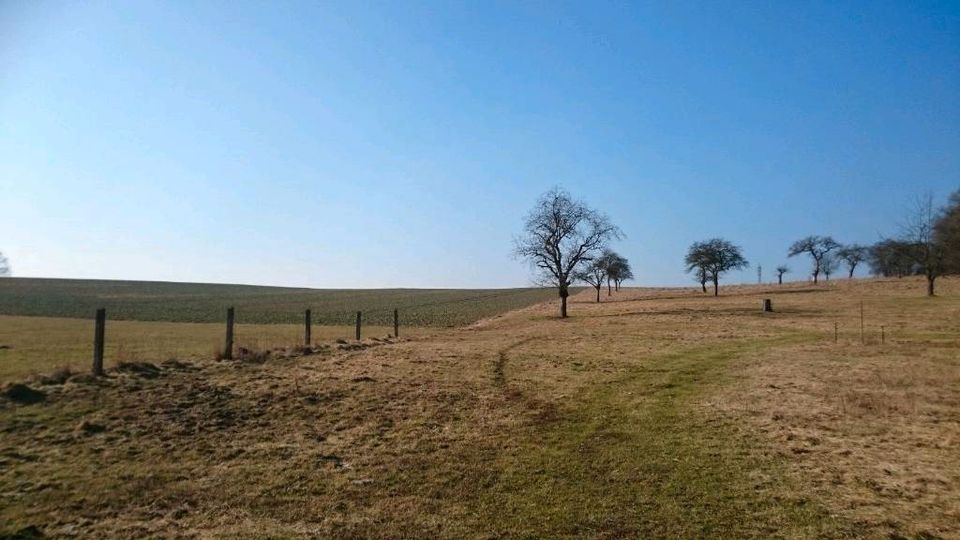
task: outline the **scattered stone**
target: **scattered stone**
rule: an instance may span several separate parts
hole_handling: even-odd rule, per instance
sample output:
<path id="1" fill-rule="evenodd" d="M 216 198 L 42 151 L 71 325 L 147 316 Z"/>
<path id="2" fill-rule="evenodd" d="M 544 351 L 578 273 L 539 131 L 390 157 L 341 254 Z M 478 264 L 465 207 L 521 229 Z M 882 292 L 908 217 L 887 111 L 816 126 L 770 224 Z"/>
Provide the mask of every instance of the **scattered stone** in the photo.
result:
<path id="1" fill-rule="evenodd" d="M 27 405 L 39 403 L 45 401 L 47 395 L 40 390 L 36 390 L 22 383 L 10 384 L 4 391 L 2 395 L 10 401 L 23 405 Z"/>

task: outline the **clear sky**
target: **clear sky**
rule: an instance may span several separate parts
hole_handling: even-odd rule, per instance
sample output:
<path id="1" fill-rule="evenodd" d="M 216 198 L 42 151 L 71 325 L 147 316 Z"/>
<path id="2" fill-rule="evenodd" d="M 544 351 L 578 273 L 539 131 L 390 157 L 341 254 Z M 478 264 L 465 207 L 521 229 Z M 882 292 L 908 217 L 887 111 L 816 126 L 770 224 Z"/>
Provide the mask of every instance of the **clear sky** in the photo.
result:
<path id="1" fill-rule="evenodd" d="M 741 245 L 751 263 L 769 269 L 787 261 L 799 277 L 808 261 L 786 259 L 787 245 L 804 234 L 830 234 L 843 242 L 870 242 L 893 232 L 911 196 L 931 191 L 939 202 L 960 186 L 960 4 L 928 2 L 663 2 L 650 4 L 529 2 L 80 2 L 0 0 L 0 245 L 16 275 L 247 283 L 323 287 L 492 287 L 529 285 L 528 267 L 510 257 L 512 239 L 538 195 L 557 184 L 609 215 L 629 236 L 614 247 L 632 261 L 639 285 L 691 284 L 681 260 L 691 241 L 721 235 Z M 754 281 L 754 268 L 729 279 Z"/>

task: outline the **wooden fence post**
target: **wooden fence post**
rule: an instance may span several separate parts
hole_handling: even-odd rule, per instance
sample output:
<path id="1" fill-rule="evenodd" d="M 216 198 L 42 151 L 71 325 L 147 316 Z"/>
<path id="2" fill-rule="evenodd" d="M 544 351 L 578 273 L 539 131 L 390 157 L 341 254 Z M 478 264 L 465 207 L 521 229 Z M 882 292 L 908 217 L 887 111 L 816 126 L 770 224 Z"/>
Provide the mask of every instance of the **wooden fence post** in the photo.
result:
<path id="1" fill-rule="evenodd" d="M 356 339 L 358 342 L 361 338 L 361 311 L 357 311 L 356 316 L 356 329 L 355 333 Z"/>
<path id="2" fill-rule="evenodd" d="M 834 324 L 834 342 L 837 343 L 838 343 L 838 324 L 836 321 Z"/>
<path id="3" fill-rule="evenodd" d="M 94 344 L 93 365 L 92 370 L 94 375 L 99 376 L 103 375 L 104 342 L 105 338 L 105 308 L 97 308 L 96 313 Z"/>
<path id="4" fill-rule="evenodd" d="M 881 328 L 881 344 L 884 344 L 885 342 L 885 329 L 884 325 L 881 325 L 880 330 Z"/>
<path id="5" fill-rule="evenodd" d="M 234 327 L 234 308 L 230 306 L 227 310 L 226 330 L 225 345 L 223 355 L 223 359 L 233 359 Z"/>
<path id="6" fill-rule="evenodd" d="M 393 313 L 394 331 L 394 337 L 397 338 L 399 337 L 399 325 L 398 310 L 394 309 Z"/>
<path id="7" fill-rule="evenodd" d="M 305 328 L 305 334 L 304 345 L 308 347 L 311 345 L 311 310 L 307 309 L 305 312 L 305 318 L 304 322 Z"/>
<path id="8" fill-rule="evenodd" d="M 762 311 L 765 312 L 771 312 L 773 311 L 772 307 L 772 303 L 771 299 L 763 299 L 762 304 Z"/>

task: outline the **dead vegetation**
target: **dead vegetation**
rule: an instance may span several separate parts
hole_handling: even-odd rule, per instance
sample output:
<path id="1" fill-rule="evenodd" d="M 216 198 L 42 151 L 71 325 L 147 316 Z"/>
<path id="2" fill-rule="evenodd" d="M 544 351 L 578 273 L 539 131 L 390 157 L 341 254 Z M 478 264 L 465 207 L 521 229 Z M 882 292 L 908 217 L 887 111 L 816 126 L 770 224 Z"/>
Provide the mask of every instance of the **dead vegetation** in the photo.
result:
<path id="1" fill-rule="evenodd" d="M 30 406 L 0 399 L 0 492 L 5 493 L 0 518 L 7 532 L 38 531 L 51 536 L 406 537 L 744 537 L 957 536 L 958 454 L 960 282 L 944 280 L 944 298 L 915 298 L 919 282 L 909 280 L 774 288 L 732 287 L 717 300 L 684 290 L 624 290 L 604 304 L 575 297 L 570 321 L 552 318 L 554 305 L 530 308 L 412 342 L 387 339 L 270 351 L 262 361 L 127 361 L 100 378 L 74 374 L 28 382 L 46 398 Z M 859 301 L 868 306 L 869 344 L 859 345 Z M 773 297 L 776 313 L 760 313 L 760 297 Z M 880 346 L 875 329 L 885 323 L 889 341 Z M 841 323 L 841 343 L 833 344 L 833 321 Z"/>

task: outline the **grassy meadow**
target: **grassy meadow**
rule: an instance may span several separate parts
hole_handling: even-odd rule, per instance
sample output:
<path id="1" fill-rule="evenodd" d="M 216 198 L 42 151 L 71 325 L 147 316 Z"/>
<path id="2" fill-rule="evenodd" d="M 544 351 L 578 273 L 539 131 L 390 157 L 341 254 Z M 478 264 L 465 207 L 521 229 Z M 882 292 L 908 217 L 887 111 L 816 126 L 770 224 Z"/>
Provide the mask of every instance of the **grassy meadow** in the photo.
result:
<path id="1" fill-rule="evenodd" d="M 20 317 L 0 315 L 0 383 L 19 380 L 65 368 L 75 371 L 87 371 L 91 369 L 94 322 L 90 320 L 42 317 Z M 142 361 L 157 362 L 173 358 L 182 360 L 203 361 L 213 359 L 224 346 L 225 323 L 186 323 L 107 320 L 105 346 L 105 367 L 109 368 L 126 361 Z M 257 351 L 296 346 L 303 343 L 304 329 L 302 324 L 235 324 L 235 346 Z M 340 339 L 354 340 L 355 326 L 312 325 L 311 337 L 314 343 L 330 342 Z M 363 325 L 362 337 L 383 337 L 394 332 L 392 327 Z M 440 330 L 421 327 L 401 327 L 403 337 L 413 337 Z"/>
<path id="2" fill-rule="evenodd" d="M 369 341 L 259 362 L 201 360 L 159 363 L 153 370 L 118 368 L 99 380 L 80 375 L 50 384 L 29 383 L 45 395 L 35 405 L 0 400 L 0 491 L 0 532 L 40 532 L 54 536 L 111 537 L 189 536 L 245 538 L 281 537 L 386 538 L 958 538 L 960 529 L 960 279 L 943 279 L 938 298 L 925 298 L 921 280 L 911 279 L 723 287 L 719 299 L 691 289 L 625 289 L 597 305 L 588 290 L 571 299 L 571 319 L 557 320 L 554 302 L 530 306 L 467 326 L 396 341 Z M 761 313 L 762 298 L 772 298 L 775 312 Z"/>

